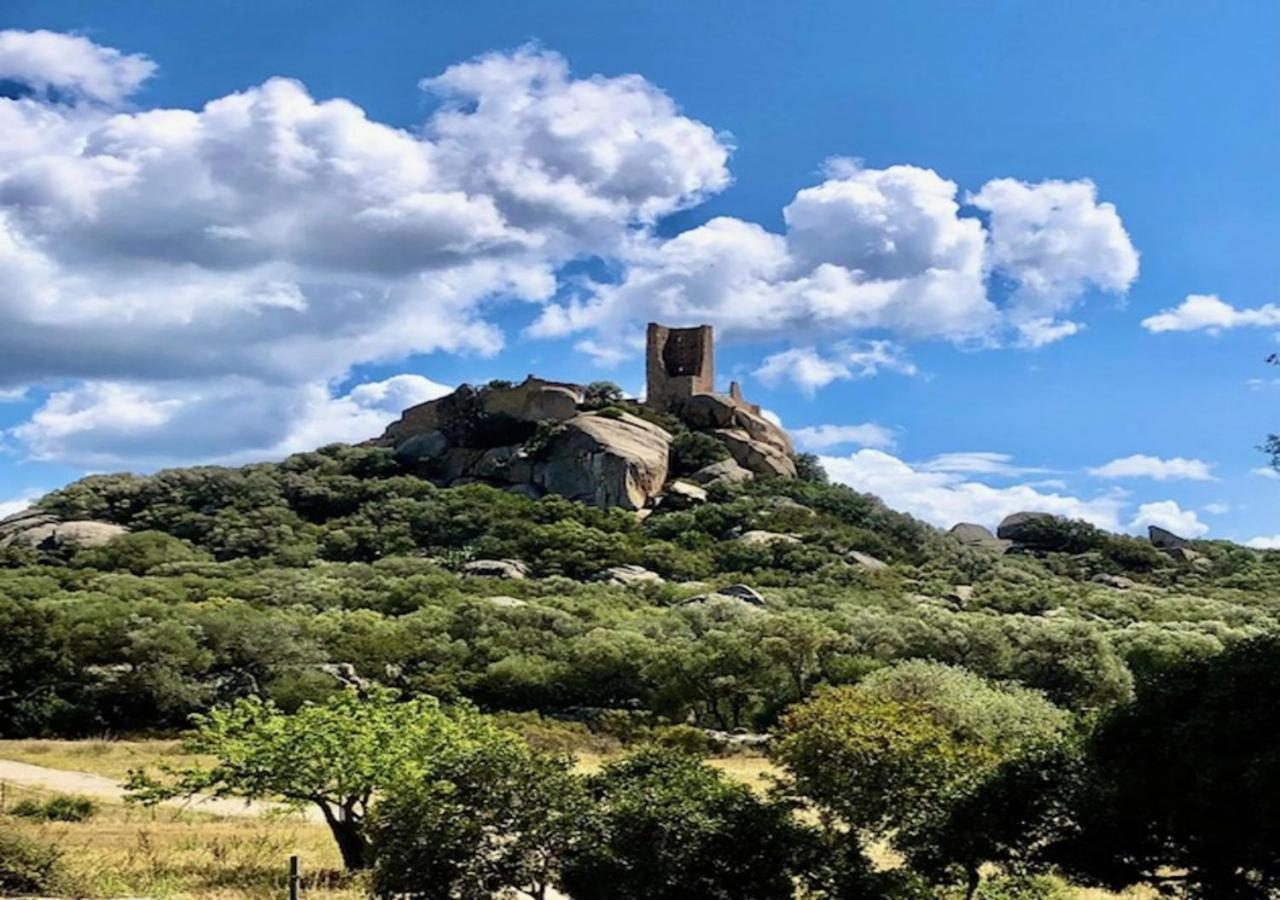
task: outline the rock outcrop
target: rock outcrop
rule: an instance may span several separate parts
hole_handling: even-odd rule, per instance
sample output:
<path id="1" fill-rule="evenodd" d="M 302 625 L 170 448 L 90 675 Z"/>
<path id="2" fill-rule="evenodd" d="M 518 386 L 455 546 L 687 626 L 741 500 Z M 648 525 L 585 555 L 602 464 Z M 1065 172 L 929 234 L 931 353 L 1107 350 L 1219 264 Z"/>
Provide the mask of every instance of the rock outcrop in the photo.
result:
<path id="1" fill-rule="evenodd" d="M 1055 521 L 1060 518 L 1050 513 L 1040 512 L 1023 512 L 1011 513 L 999 523 L 996 534 L 997 538 L 1018 543 L 1025 543 L 1035 538 L 1038 526 Z"/>
<path id="2" fill-rule="evenodd" d="M 47 550 L 66 548 L 89 548 L 101 546 L 116 537 L 128 533 L 128 529 L 116 524 L 91 520 L 72 520 L 64 521 L 38 508 L 32 508 L 10 516 L 0 521 L 0 547 L 14 546 Z"/>
<path id="3" fill-rule="evenodd" d="M 958 523 L 949 530 L 949 534 L 964 546 L 1004 553 L 1011 545 L 1010 541 L 999 538 L 983 525 L 972 523 Z"/>
<path id="4" fill-rule="evenodd" d="M 1189 541 L 1166 529 L 1151 524 L 1148 528 L 1148 534 L 1151 544 L 1159 549 L 1168 550 L 1187 547 L 1191 545 Z"/>
<path id="5" fill-rule="evenodd" d="M 738 483 L 759 476 L 793 478 L 797 473 L 794 448 L 788 435 L 743 398 L 735 383 L 727 395 L 714 392 L 711 328 L 673 329 L 655 326 L 651 328 L 648 382 L 651 396 L 644 407 L 632 402 L 602 400 L 585 387 L 530 376 L 518 386 L 497 381 L 478 388 L 464 384 L 451 394 L 407 409 L 372 445 L 391 448 L 400 460 L 439 484 L 452 486 L 483 482 L 534 498 L 550 493 L 599 506 L 644 511 L 659 504 L 675 510 L 705 501 L 705 485 Z M 670 481 L 672 433 L 656 423 L 674 415 L 684 427 L 718 438 L 731 458 L 702 468 L 685 482 Z"/>

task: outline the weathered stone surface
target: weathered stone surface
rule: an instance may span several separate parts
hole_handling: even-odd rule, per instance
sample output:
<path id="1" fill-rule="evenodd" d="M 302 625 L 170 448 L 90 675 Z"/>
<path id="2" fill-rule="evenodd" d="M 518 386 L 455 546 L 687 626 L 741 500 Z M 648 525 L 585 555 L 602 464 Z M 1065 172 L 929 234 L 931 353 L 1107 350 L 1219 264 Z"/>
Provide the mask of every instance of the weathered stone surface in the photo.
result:
<path id="1" fill-rule="evenodd" d="M 726 395 L 711 393 L 693 395 L 678 407 L 679 416 L 693 428 L 707 430 L 727 429 L 743 431 L 753 440 L 772 445 L 785 455 L 794 455 L 794 448 L 785 431 L 741 403 Z"/>
<path id="2" fill-rule="evenodd" d="M 505 559 L 496 560 L 475 560 L 462 565 L 461 570 L 464 575 L 508 579 L 525 579 L 528 575 L 527 566 L 519 560 Z"/>
<path id="3" fill-rule="evenodd" d="M 707 492 L 703 487 L 684 481 L 676 481 L 667 485 L 666 489 L 660 499 L 660 505 L 663 509 L 680 510 L 687 509 L 707 502 L 708 498 Z"/>
<path id="4" fill-rule="evenodd" d="M 796 476 L 796 466 L 793 458 L 773 444 L 754 439 L 746 431 L 739 429 L 718 429 L 714 433 L 725 445 L 736 462 L 743 467 L 758 475 L 793 478 Z"/>
<path id="5" fill-rule="evenodd" d="M 706 486 L 717 483 L 726 483 L 731 484 L 749 481 L 754 478 L 754 473 L 740 465 L 734 459 L 727 459 L 701 468 L 690 476 L 691 480 Z"/>
<path id="6" fill-rule="evenodd" d="M 504 595 L 498 595 L 486 598 L 487 602 L 493 606 L 500 608 L 519 608 L 528 606 L 528 602 L 522 599 Z"/>
<path id="7" fill-rule="evenodd" d="M 847 557 L 850 562 L 864 569 L 872 571 L 880 571 L 889 569 L 888 564 L 870 554 L 855 550 L 850 552 Z"/>
<path id="8" fill-rule="evenodd" d="M 737 542 L 752 546 L 765 546 L 776 543 L 798 544 L 802 541 L 794 535 L 762 530 L 751 530 L 741 534 L 736 538 Z"/>
<path id="9" fill-rule="evenodd" d="M 951 528 L 949 533 L 961 543 L 966 546 L 991 550 L 997 552 L 1004 552 L 1010 546 L 1010 542 L 999 538 L 984 526 L 974 523 L 959 523 Z"/>
<path id="10" fill-rule="evenodd" d="M 625 586 L 643 583 L 663 583 L 664 579 L 658 574 L 638 565 L 627 564 L 612 567 L 606 570 L 604 574 L 605 580 L 613 584 Z"/>
<path id="11" fill-rule="evenodd" d="M 564 423 L 563 430 L 549 441 L 544 458 L 534 466 L 534 481 L 547 491 L 602 507 L 641 508 L 661 492 L 667 476 L 670 434 L 658 426 L 628 414 L 615 417 L 587 413 L 578 415 Z"/>
<path id="12" fill-rule="evenodd" d="M 716 590 L 715 594 L 722 596 L 727 596 L 736 598 L 747 602 L 757 606 L 764 606 L 764 598 L 753 588 L 745 584 L 738 583 Z"/>
<path id="13" fill-rule="evenodd" d="M 997 531 L 997 538 L 1018 543 L 1024 538 L 1030 537 L 1035 526 L 1044 522 L 1057 520 L 1059 517 L 1049 513 L 1041 512 L 1016 512 L 1005 517 L 999 524 Z"/>
<path id="14" fill-rule="evenodd" d="M 480 404 L 484 414 L 494 416 L 506 416 L 523 422 L 564 421 L 576 415 L 578 406 L 583 400 L 583 389 L 576 385 L 547 381 L 531 376 L 519 385 L 508 388 L 490 388 L 480 392 Z"/>
<path id="15" fill-rule="evenodd" d="M 971 585 L 957 585 L 943 597 L 955 604 L 962 606 L 972 599 L 976 589 Z"/>
<path id="16" fill-rule="evenodd" d="M 1167 548 L 1166 552 L 1170 557 L 1180 562 L 1189 563 L 1196 563 L 1202 560 L 1210 564 L 1213 564 L 1203 554 L 1189 547 L 1183 546 Z"/>
<path id="17" fill-rule="evenodd" d="M 41 528 L 50 528 L 35 542 L 37 543 L 52 534 L 52 528 L 59 520 L 54 516 L 41 509 L 33 507 L 9 516 L 0 520 L 0 547 L 7 546 L 16 542 L 19 535 Z M 21 545 L 28 545 L 25 539 Z"/>
<path id="18" fill-rule="evenodd" d="M 444 434 L 436 428 L 422 433 L 413 435 L 395 447 L 394 452 L 396 456 L 404 460 L 415 462 L 435 459 L 443 455 L 448 449 L 448 441 Z"/>
<path id="19" fill-rule="evenodd" d="M 1189 546 L 1189 541 L 1166 529 L 1151 524 L 1148 529 L 1149 540 L 1155 547 L 1167 550 Z"/>
<path id="20" fill-rule="evenodd" d="M 22 521 L 31 526 L 7 530 L 0 538 L 0 546 L 17 546 L 52 549 L 62 547 L 90 548 L 101 546 L 116 537 L 128 533 L 128 529 L 116 524 L 87 520 L 60 521 L 55 518 L 31 516 Z M 6 520 L 2 525 L 8 525 L 10 520 Z"/>
<path id="21" fill-rule="evenodd" d="M 1125 577 L 1108 573 L 1099 573 L 1091 579 L 1093 582 L 1118 590 L 1129 590 L 1136 587 L 1137 583 L 1130 579 Z"/>

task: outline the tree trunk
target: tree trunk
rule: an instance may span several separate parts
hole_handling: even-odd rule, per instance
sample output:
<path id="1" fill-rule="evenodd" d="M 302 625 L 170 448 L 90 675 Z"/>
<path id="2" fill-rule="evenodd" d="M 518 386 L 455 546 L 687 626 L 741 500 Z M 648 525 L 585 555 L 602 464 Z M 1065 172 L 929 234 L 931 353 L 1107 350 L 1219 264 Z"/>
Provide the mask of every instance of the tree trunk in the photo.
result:
<path id="1" fill-rule="evenodd" d="M 336 816 L 326 803 L 319 804 L 339 850 L 345 870 L 355 871 L 364 870 L 368 866 L 367 851 L 368 844 L 365 837 L 362 820 Z"/>
<path id="2" fill-rule="evenodd" d="M 979 867 L 972 865 L 966 865 L 966 872 L 967 879 L 966 884 L 965 900 L 973 900 L 980 885 L 981 875 Z"/>

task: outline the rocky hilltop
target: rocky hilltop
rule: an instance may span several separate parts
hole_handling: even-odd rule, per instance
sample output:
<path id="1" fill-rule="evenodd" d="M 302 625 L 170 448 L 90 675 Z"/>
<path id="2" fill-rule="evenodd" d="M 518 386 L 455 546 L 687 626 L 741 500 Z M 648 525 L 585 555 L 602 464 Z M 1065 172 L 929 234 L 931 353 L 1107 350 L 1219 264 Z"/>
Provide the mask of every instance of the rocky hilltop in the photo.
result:
<path id="1" fill-rule="evenodd" d="M 520 385 L 498 382 L 479 387 L 464 384 L 447 396 L 410 408 L 370 444 L 388 448 L 431 480 L 446 486 L 483 482 L 534 498 L 550 493 L 597 506 L 636 510 L 696 502 L 707 485 L 720 481 L 741 482 L 758 476 L 792 478 L 796 475 L 795 451 L 788 435 L 743 398 L 735 383 L 727 394 L 713 391 L 711 328 L 671 329 L 651 324 L 646 402 L 625 399 L 615 388 L 550 381 L 530 375 Z"/>

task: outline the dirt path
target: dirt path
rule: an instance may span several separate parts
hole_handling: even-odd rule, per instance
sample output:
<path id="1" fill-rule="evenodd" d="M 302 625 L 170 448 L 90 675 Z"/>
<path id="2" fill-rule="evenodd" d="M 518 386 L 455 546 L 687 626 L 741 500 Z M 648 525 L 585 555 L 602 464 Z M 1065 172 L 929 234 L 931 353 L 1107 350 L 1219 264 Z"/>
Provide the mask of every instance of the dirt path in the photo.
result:
<path id="1" fill-rule="evenodd" d="M 113 779 L 88 773 L 43 767 L 26 763 L 0 759 L 0 781 L 22 786 L 71 794 L 77 794 L 108 802 L 123 803 L 126 795 L 122 785 Z M 176 799 L 162 802 L 163 806 L 190 810 L 222 817 L 259 817 L 267 813 L 285 810 L 281 804 L 197 796 L 189 799 Z M 310 821 L 324 822 L 319 810 L 304 810 L 305 818 Z"/>

